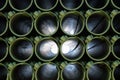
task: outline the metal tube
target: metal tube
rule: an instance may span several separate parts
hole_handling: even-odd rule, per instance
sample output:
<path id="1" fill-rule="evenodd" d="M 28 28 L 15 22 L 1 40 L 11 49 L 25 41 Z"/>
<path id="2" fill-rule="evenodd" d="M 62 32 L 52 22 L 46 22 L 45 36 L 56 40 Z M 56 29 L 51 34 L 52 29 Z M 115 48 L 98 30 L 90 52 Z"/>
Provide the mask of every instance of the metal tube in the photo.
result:
<path id="1" fill-rule="evenodd" d="M 0 0 L 0 11 L 4 10 L 6 7 L 8 3 L 8 0 Z"/>
<path id="2" fill-rule="evenodd" d="M 120 9 L 120 1 L 118 0 L 111 0 L 111 2 L 114 8 L 115 7 L 116 9 Z"/>

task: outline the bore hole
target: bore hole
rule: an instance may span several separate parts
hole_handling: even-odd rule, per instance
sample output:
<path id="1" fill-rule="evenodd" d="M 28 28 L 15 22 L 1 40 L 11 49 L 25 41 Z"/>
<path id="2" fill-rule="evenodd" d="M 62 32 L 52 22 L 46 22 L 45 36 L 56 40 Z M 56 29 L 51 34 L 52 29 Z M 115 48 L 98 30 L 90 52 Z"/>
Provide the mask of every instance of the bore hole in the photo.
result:
<path id="1" fill-rule="evenodd" d="M 109 24 L 109 20 L 107 16 L 105 15 L 107 14 L 101 13 L 96 13 L 92 14 L 88 19 L 87 22 L 87 27 L 89 31 L 95 34 L 100 34 L 104 33 L 107 29 Z"/>
<path id="2" fill-rule="evenodd" d="M 56 16 L 47 14 L 43 14 L 45 15 L 40 16 L 36 22 L 36 25 L 37 29 L 39 32 L 40 33 L 44 35 L 48 35 L 46 36 L 50 35 L 53 35 L 57 30 L 58 25 L 57 24 L 57 20 Z M 46 0 L 44 0 L 44 1 L 45 1 Z"/>
<path id="3" fill-rule="evenodd" d="M 31 4 L 32 0 L 10 0 L 12 6 L 16 9 L 22 10 L 28 8 Z"/>
<path id="4" fill-rule="evenodd" d="M 7 26 L 7 20 L 5 16 L 1 15 L 0 16 L 0 34 L 2 34 L 5 30 Z M 6 0 L 2 0 L 4 1 Z"/>
<path id="5" fill-rule="evenodd" d="M 42 66 L 38 69 L 37 74 L 37 80 L 57 80 L 58 78 L 58 70 L 55 64 L 46 64 Z"/>
<path id="6" fill-rule="evenodd" d="M 22 64 L 24 65 L 19 65 L 14 68 L 11 74 L 11 76 L 12 80 L 32 80 L 32 78 L 33 70 L 31 66 L 26 64 Z"/>
<path id="7" fill-rule="evenodd" d="M 120 39 L 119 39 L 114 43 L 113 48 L 114 53 L 119 59 L 120 57 L 120 53 L 119 55 L 120 51 Z"/>
<path id="8" fill-rule="evenodd" d="M 77 64 L 68 64 L 63 70 L 62 74 L 63 78 L 63 80 L 83 80 L 84 72 L 84 71 L 81 65 Z"/>
<path id="9" fill-rule="evenodd" d="M 120 8 L 120 1 L 118 0 L 112 0 L 115 5 L 116 6 Z"/>
<path id="10" fill-rule="evenodd" d="M 6 3 L 7 0 L 0 0 L 0 9 L 4 7 Z"/>
<path id="11" fill-rule="evenodd" d="M 32 18 L 28 15 L 21 14 L 14 16 L 14 17 L 11 21 L 10 25 L 13 32 L 18 35 L 25 35 L 29 33 L 32 27 Z"/>
<path id="12" fill-rule="evenodd" d="M 0 65 L 0 80 L 7 80 L 7 77 L 8 71 L 6 67 L 2 65 Z"/>
<path id="13" fill-rule="evenodd" d="M 45 60 L 49 60 L 55 58 L 58 54 L 59 53 L 59 49 L 57 44 L 54 40 L 44 39 L 46 40 L 42 40 L 42 41 L 38 43 L 36 50 L 39 57 Z"/>
<path id="14" fill-rule="evenodd" d="M 3 59 L 7 53 L 7 45 L 5 41 L 1 40 L 0 41 L 0 59 Z"/>
<path id="15" fill-rule="evenodd" d="M 100 0 L 102 1 L 96 0 L 86 0 L 88 4 L 89 5 L 93 8 L 101 8 L 105 6 L 108 0 Z"/>
<path id="16" fill-rule="evenodd" d="M 113 27 L 116 31 L 120 33 L 120 21 L 119 23 L 120 18 L 120 14 L 117 14 L 113 19 L 113 24 L 112 22 L 113 26 Z"/>
<path id="17" fill-rule="evenodd" d="M 87 47 L 87 51 L 88 55 L 95 59 L 100 59 L 104 58 L 108 55 L 109 51 L 109 45 L 108 43 L 105 39 L 101 39 L 97 38 L 92 40 L 88 43 Z"/>
<path id="18" fill-rule="evenodd" d="M 61 25 L 62 23 L 62 28 L 65 33 L 69 35 L 74 35 L 78 34 L 81 30 L 83 26 L 83 18 L 79 15 L 72 13 L 67 15 L 63 18 Z"/>
<path id="19" fill-rule="evenodd" d="M 114 75 L 115 80 L 120 80 L 120 65 L 119 65 L 115 68 Z"/>
<path id="20" fill-rule="evenodd" d="M 64 56 L 69 59 L 76 59 L 80 57 L 82 55 L 83 51 L 83 44 L 80 40 L 76 39 L 71 39 L 67 40 L 62 44 L 61 49 L 63 56 Z"/>
<path id="21" fill-rule="evenodd" d="M 35 0 L 38 6 L 43 9 L 50 9 L 54 7 L 57 2 L 57 0 Z"/>
<path id="22" fill-rule="evenodd" d="M 19 60 L 25 60 L 29 58 L 30 58 L 33 53 L 33 47 L 32 43 L 28 40 L 17 40 L 16 43 L 15 41 L 11 47 L 11 53 L 13 57 Z"/>
<path id="23" fill-rule="evenodd" d="M 61 0 L 61 1 L 65 8 L 69 9 L 73 9 L 77 8 L 81 5 L 82 1 L 83 0 Z"/>
<path id="24" fill-rule="evenodd" d="M 110 74 L 110 70 L 107 65 L 103 64 L 95 64 L 89 68 L 88 72 L 88 76 L 89 80 L 109 80 Z"/>

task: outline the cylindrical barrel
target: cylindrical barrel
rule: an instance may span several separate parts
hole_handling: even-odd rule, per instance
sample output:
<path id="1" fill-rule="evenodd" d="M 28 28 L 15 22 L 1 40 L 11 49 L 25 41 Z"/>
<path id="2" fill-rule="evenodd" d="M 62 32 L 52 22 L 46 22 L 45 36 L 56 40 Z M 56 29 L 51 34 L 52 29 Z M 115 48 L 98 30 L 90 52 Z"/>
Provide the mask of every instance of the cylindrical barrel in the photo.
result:
<path id="1" fill-rule="evenodd" d="M 0 38 L 0 61 L 2 61 L 7 57 L 8 53 L 8 43 L 2 38 Z"/>
<path id="2" fill-rule="evenodd" d="M 85 0 L 86 3 L 88 7 L 94 10 L 99 10 L 103 9 L 107 7 L 110 1 L 111 0 L 100 0 L 102 1 L 98 0 Z"/>
<path id="3" fill-rule="evenodd" d="M 119 28 L 120 24 L 119 22 L 120 18 L 120 12 L 118 11 L 115 12 L 114 10 L 111 14 L 112 14 L 111 25 L 112 28 L 115 33 L 120 34 L 120 26 Z"/>
<path id="4" fill-rule="evenodd" d="M 94 12 L 87 11 L 86 14 L 87 15 L 86 18 L 86 27 L 89 32 L 94 35 L 103 35 L 104 34 L 109 30 L 110 26 L 110 18 L 108 14 L 106 12 L 102 11 L 92 11 Z"/>
<path id="5" fill-rule="evenodd" d="M 44 63 L 40 65 L 39 66 L 35 73 L 35 80 L 59 80 L 59 74 L 60 76 L 59 71 L 59 69 L 57 65 L 53 63 Z"/>
<path id="6" fill-rule="evenodd" d="M 18 62 L 24 62 L 29 60 L 32 56 L 34 52 L 34 46 L 31 40 L 27 38 L 17 38 L 17 39 L 11 42 L 9 51 L 10 53 L 10 57 L 11 55 L 12 59 Z"/>
<path id="7" fill-rule="evenodd" d="M 76 11 L 69 11 L 71 12 L 67 12 L 61 15 L 60 26 L 62 31 L 66 34 L 72 36 L 78 35 L 79 34 L 83 31 L 84 27 L 84 18 L 80 12 Z"/>
<path id="8" fill-rule="evenodd" d="M 84 0 L 60 0 L 60 3 L 63 8 L 67 10 L 76 10 L 80 8 L 83 4 Z"/>
<path id="9" fill-rule="evenodd" d="M 55 16 L 57 15 L 51 12 L 42 12 L 44 13 L 40 13 L 36 19 L 35 22 L 35 28 L 38 33 L 39 34 L 43 36 L 49 36 L 54 35 L 57 31 L 59 27 L 59 21 L 57 16 Z"/>
<path id="10" fill-rule="evenodd" d="M 0 12 L 0 36 L 4 35 L 6 32 L 8 28 L 8 20 L 5 14 Z M 4 1 L 6 0 L 2 0 Z"/>
<path id="11" fill-rule="evenodd" d="M 0 11 L 4 10 L 6 7 L 8 3 L 8 0 L 0 0 Z"/>
<path id="12" fill-rule="evenodd" d="M 32 5 L 33 4 L 33 0 L 9 0 L 9 3 L 12 9 L 14 9 L 16 11 L 25 11 L 29 9 Z"/>
<path id="13" fill-rule="evenodd" d="M 87 54 L 90 58 L 91 59 L 96 61 L 105 60 L 109 55 L 111 51 L 111 46 L 110 41 L 106 38 L 102 36 L 100 37 L 94 37 L 87 42 L 86 49 Z"/>
<path id="14" fill-rule="evenodd" d="M 65 40 L 65 41 L 61 43 L 60 52 L 64 59 L 68 60 L 69 61 L 76 61 L 80 59 L 81 59 L 84 54 L 85 50 L 85 46 L 83 42 L 80 38 L 76 37 L 69 37 L 69 38 Z"/>
<path id="15" fill-rule="evenodd" d="M 58 1 L 60 0 L 34 0 L 34 2 L 37 8 L 43 11 L 49 11 L 54 9 L 58 4 Z"/>
<path id="16" fill-rule="evenodd" d="M 21 63 L 14 65 L 11 71 L 10 72 L 10 80 L 34 80 L 34 73 L 33 69 L 31 65 L 27 63 Z"/>
<path id="17" fill-rule="evenodd" d="M 17 13 L 12 16 L 11 17 L 9 23 L 10 30 L 14 35 L 19 37 L 24 36 L 26 36 L 31 33 L 31 32 L 33 28 L 33 19 L 31 15 L 29 13 L 25 12 L 20 12 L 18 13 Z"/>
<path id="18" fill-rule="evenodd" d="M 108 65 L 107 63 L 103 62 L 97 62 L 95 63 L 89 63 L 87 66 L 87 70 L 86 74 L 87 80 L 111 80 L 111 69 Z"/>
<path id="19" fill-rule="evenodd" d="M 83 66 L 79 63 L 75 62 L 71 62 L 73 63 L 69 63 L 63 66 L 61 73 L 61 76 L 62 80 L 85 80 L 85 70 Z"/>
<path id="20" fill-rule="evenodd" d="M 8 70 L 6 66 L 4 64 L 0 63 L 0 80 L 8 80 Z"/>
<path id="21" fill-rule="evenodd" d="M 118 0 L 111 0 L 112 5 L 117 9 L 120 9 L 120 1 Z"/>
<path id="22" fill-rule="evenodd" d="M 42 39 L 37 41 L 35 47 L 35 53 L 39 60 L 40 59 L 42 61 L 52 61 L 58 56 L 59 52 L 59 48 L 58 43 L 55 39 L 51 37 L 46 37 L 48 38 L 42 38 Z"/>

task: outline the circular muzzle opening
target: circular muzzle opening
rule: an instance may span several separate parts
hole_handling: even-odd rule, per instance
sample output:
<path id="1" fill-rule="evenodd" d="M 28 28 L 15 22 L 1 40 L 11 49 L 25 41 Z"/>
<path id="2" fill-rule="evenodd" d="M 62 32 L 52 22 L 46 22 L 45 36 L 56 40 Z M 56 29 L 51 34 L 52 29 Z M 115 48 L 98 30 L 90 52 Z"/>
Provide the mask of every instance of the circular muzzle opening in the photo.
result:
<path id="1" fill-rule="evenodd" d="M 0 80 L 7 80 L 8 69 L 4 66 L 5 65 L 0 64 Z"/>
<path id="2" fill-rule="evenodd" d="M 0 10 L 3 10 L 6 6 L 8 2 L 8 0 L 0 0 Z"/>
<path id="3" fill-rule="evenodd" d="M 115 8 L 120 9 L 120 1 L 118 0 L 111 0 L 112 4 Z"/>
<path id="4" fill-rule="evenodd" d="M 120 80 L 120 64 L 114 69 L 113 74 L 114 80 Z"/>

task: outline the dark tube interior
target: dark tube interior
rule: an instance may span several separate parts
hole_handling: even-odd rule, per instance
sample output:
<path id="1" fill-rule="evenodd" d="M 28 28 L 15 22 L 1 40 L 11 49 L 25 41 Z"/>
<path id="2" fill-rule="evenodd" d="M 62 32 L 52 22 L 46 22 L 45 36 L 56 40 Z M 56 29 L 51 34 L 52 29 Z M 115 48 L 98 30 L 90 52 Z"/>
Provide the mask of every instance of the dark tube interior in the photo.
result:
<path id="1" fill-rule="evenodd" d="M 81 65 L 77 64 L 68 64 L 64 69 L 62 73 L 63 79 L 64 80 L 83 80 L 84 71 Z"/>
<path id="2" fill-rule="evenodd" d="M 80 43 L 82 42 L 77 39 L 70 39 L 66 41 L 62 44 L 62 53 L 66 58 L 71 59 L 76 59 L 80 57 L 82 55 L 83 51 L 83 47 L 84 47 L 82 43 Z M 67 50 L 68 49 L 70 50 Z"/>
<path id="3" fill-rule="evenodd" d="M 0 34 L 2 34 L 5 30 L 7 26 L 7 20 L 5 16 L 1 15 L 0 16 Z M 2 0 L 4 1 L 6 0 Z"/>
<path id="4" fill-rule="evenodd" d="M 57 24 L 57 20 L 56 16 L 48 14 L 43 14 L 45 15 L 40 16 L 37 21 L 36 23 L 36 27 L 38 31 L 42 34 L 47 35 L 51 35 L 55 33 L 57 29 L 58 25 Z M 44 0 L 44 1 L 45 1 L 46 0 Z"/>
<path id="5" fill-rule="evenodd" d="M 87 0 L 87 2 L 91 7 L 96 8 L 101 8 L 105 6 L 108 0 L 100 0 L 102 1 L 98 0 Z"/>
<path id="6" fill-rule="evenodd" d="M 37 5 L 41 8 L 44 9 L 50 9 L 54 7 L 57 1 L 58 0 L 36 0 Z"/>
<path id="7" fill-rule="evenodd" d="M 109 74 L 110 71 L 108 67 L 104 64 L 96 64 L 92 66 L 91 66 L 88 71 L 88 76 L 89 80 L 109 80 L 110 75 Z"/>
<path id="8" fill-rule="evenodd" d="M 65 7 L 69 9 L 74 9 L 80 6 L 82 2 L 82 0 L 61 0 L 61 1 L 64 6 Z"/>
<path id="9" fill-rule="evenodd" d="M 7 53 L 7 47 L 8 47 L 5 41 L 1 40 L 0 41 L 0 59 L 3 59 Z"/>
<path id="10" fill-rule="evenodd" d="M 114 75 L 114 79 L 116 80 L 120 80 L 120 65 L 119 65 L 115 68 Z"/>
<path id="11" fill-rule="evenodd" d="M 22 10 L 28 8 L 30 5 L 32 0 L 10 0 L 11 4 L 15 9 Z"/>
<path id="12" fill-rule="evenodd" d="M 57 80 L 58 78 L 58 70 L 55 64 L 46 64 L 42 66 L 38 69 L 37 74 L 37 80 Z"/>
<path id="13" fill-rule="evenodd" d="M 7 78 L 8 70 L 6 69 L 7 68 L 2 65 L 0 65 L 0 80 L 7 80 Z"/>
<path id="14" fill-rule="evenodd" d="M 96 59 L 100 59 L 103 58 L 108 55 L 109 49 L 109 45 L 107 41 L 103 39 L 101 39 L 95 38 L 97 39 L 94 39 L 88 43 L 87 48 L 87 53 L 92 57 Z"/>
<path id="15" fill-rule="evenodd" d="M 61 24 L 62 26 L 63 31 L 68 34 L 71 35 L 75 35 L 79 33 L 83 26 L 83 20 L 81 16 L 73 13 L 66 15 L 63 19 Z M 67 0 L 63 0 L 65 1 Z"/>
<path id="16" fill-rule="evenodd" d="M 37 51 L 36 49 L 38 56 L 39 54 L 39 57 L 43 59 L 48 60 L 52 59 L 58 55 L 58 47 L 55 41 L 51 40 L 47 39 L 49 40 L 45 39 L 47 40 L 44 40 L 38 43 L 40 44 L 37 45 L 37 49 L 36 47 Z M 53 47 L 54 49 L 52 52 Z"/>
<path id="17" fill-rule="evenodd" d="M 14 16 L 14 18 L 12 20 L 10 26 L 11 24 L 11 30 L 12 28 L 13 32 L 19 35 L 24 35 L 30 32 L 30 31 L 32 27 L 32 18 L 28 15 L 18 14 L 20 15 Z"/>
<path id="18" fill-rule="evenodd" d="M 105 32 L 108 27 L 109 23 L 109 20 L 107 16 L 103 13 L 97 13 L 93 14 L 88 18 L 87 25 L 89 31 L 96 34 L 100 34 L 104 32 Z"/>
<path id="19" fill-rule="evenodd" d="M 120 1 L 118 0 L 112 0 L 115 5 L 120 8 Z"/>
<path id="20" fill-rule="evenodd" d="M 20 65 L 15 67 L 12 72 L 11 75 L 12 80 L 32 80 L 33 69 L 32 68 L 30 65 L 24 64 L 25 65 Z"/>
<path id="21" fill-rule="evenodd" d="M 6 3 L 7 0 L 0 0 L 0 9 L 4 7 Z"/>
<path id="22" fill-rule="evenodd" d="M 112 21 L 113 27 L 116 31 L 120 33 L 120 21 L 119 23 L 120 19 L 120 14 L 117 14 L 113 19 L 113 23 Z"/>
<path id="23" fill-rule="evenodd" d="M 29 58 L 33 53 L 33 46 L 31 42 L 27 40 L 19 40 L 15 42 L 14 43 L 11 48 L 11 53 L 13 56 L 14 57 L 17 59 L 21 60 L 25 60 Z"/>
<path id="24" fill-rule="evenodd" d="M 120 58 L 120 53 L 119 55 L 120 51 L 120 39 L 118 39 L 113 46 L 113 52 L 114 52 L 116 56 Z"/>

